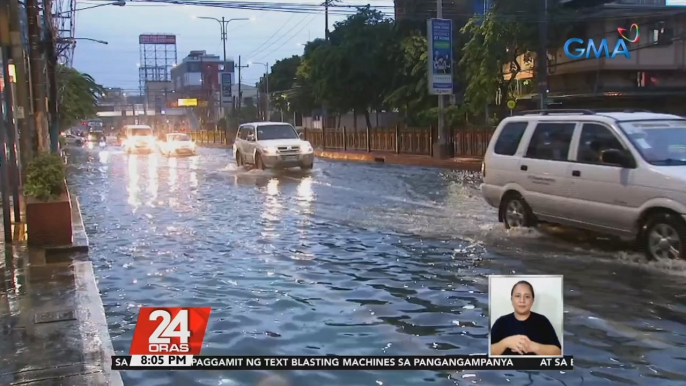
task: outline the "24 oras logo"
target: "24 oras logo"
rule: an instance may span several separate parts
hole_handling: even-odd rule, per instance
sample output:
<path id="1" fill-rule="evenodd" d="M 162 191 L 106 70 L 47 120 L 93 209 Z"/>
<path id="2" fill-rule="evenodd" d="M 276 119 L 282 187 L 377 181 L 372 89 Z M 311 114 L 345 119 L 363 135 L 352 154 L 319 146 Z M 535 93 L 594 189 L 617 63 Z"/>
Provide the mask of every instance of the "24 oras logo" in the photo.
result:
<path id="1" fill-rule="evenodd" d="M 592 38 L 586 42 L 579 38 L 571 38 L 566 41 L 564 45 L 564 53 L 571 59 L 591 58 L 592 52 L 594 58 L 608 57 L 613 59 L 618 55 L 622 55 L 627 58 L 631 58 L 627 43 L 638 43 L 640 36 L 638 24 L 634 23 L 628 29 L 620 27 L 617 29 L 619 36 L 611 54 L 609 52 L 607 39 L 603 38 L 598 45 Z M 575 47 L 571 47 L 574 43 Z M 571 48 L 574 53 L 569 50 Z"/>
<path id="2" fill-rule="evenodd" d="M 200 355 L 205 333 L 211 310 L 211 307 L 183 307 L 165 308 L 144 307 L 140 309 L 129 355 L 172 355 L 176 354 L 195 355 Z"/>

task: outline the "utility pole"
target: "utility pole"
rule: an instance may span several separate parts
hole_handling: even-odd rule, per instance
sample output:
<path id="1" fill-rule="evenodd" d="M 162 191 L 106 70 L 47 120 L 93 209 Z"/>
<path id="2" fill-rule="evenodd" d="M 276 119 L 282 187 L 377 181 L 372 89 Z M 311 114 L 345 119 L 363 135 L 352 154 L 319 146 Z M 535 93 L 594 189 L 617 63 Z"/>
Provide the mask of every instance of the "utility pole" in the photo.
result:
<path id="1" fill-rule="evenodd" d="M 266 112 L 265 110 L 266 117 L 266 121 L 270 121 L 271 118 L 270 113 L 270 104 L 269 83 L 269 75 L 268 71 L 269 71 L 268 63 L 269 62 L 265 63 L 265 73 L 266 93 Z"/>
<path id="2" fill-rule="evenodd" d="M 540 102 L 540 110 L 546 110 L 547 108 L 547 48 L 548 13 L 548 0 L 539 0 L 539 45 L 537 57 L 538 57 L 538 69 L 537 77 Z"/>
<path id="3" fill-rule="evenodd" d="M 59 129 L 58 94 L 56 76 L 57 60 L 57 56 L 55 52 L 55 37 L 53 34 L 53 28 L 46 28 L 45 45 L 46 62 L 49 94 L 48 101 L 50 149 L 52 153 L 57 153 L 58 149 Z M 52 22 L 50 12 L 52 8 L 51 0 L 44 0 L 44 8 L 43 17 L 45 26 L 51 26 Z"/>
<path id="4" fill-rule="evenodd" d="M 37 0 L 26 0 L 27 15 L 28 21 L 28 29 L 30 66 L 33 109 L 34 113 L 37 142 L 37 151 L 47 151 L 49 148 L 46 111 L 45 82 L 45 63 L 42 56 L 41 47 L 42 40 L 40 33 L 41 29 L 39 23 L 39 12 Z"/>
<path id="5" fill-rule="evenodd" d="M 447 142 L 447 137 L 444 131 L 445 127 L 444 116 L 444 95 L 437 95 L 438 101 L 438 125 L 437 129 L 438 139 L 439 146 L 441 147 L 439 155 L 442 158 L 445 151 L 445 145 Z M 437 18 L 440 19 L 442 18 L 442 0 L 437 0 Z"/>
<path id="6" fill-rule="evenodd" d="M 332 0 L 326 0 L 324 1 L 325 11 L 325 41 L 329 42 L 329 23 L 328 19 L 329 13 L 328 14 L 329 2 Z"/>
<path id="7" fill-rule="evenodd" d="M 20 11 L 18 0 L 9 0 L 9 7 L 10 15 L 9 20 L 10 32 L 12 43 L 11 55 L 15 70 L 15 84 L 16 102 L 17 110 L 15 118 L 17 122 L 18 134 L 16 137 L 19 143 L 19 154 L 20 158 L 19 163 L 20 175 L 16 184 L 21 186 L 21 181 L 26 173 L 26 167 L 31 159 L 33 150 L 32 139 L 35 132 L 35 121 L 33 118 L 33 113 L 30 94 L 30 83 L 27 77 L 27 72 L 24 47 L 22 40 L 21 20 Z"/>
<path id="8" fill-rule="evenodd" d="M 11 189 L 11 193 L 13 197 L 13 202 L 15 222 L 20 222 L 21 214 L 19 187 L 19 171 L 17 163 L 16 140 L 16 126 L 14 106 L 15 106 L 13 91 L 14 88 L 12 83 L 15 81 L 10 73 L 10 66 L 14 66 L 9 63 L 9 50 L 4 43 L 0 50 L 3 62 L 2 75 L 4 79 L 4 96 L 7 127 L 2 140 L 4 153 L 8 148 L 9 154 L 2 155 L 2 162 L 6 162 L 9 165 L 3 169 L 3 173 L 8 173 L 5 177 L 8 184 L 6 188 Z M 2 38 L 3 42 L 9 42 L 9 35 Z M 9 30 L 9 28 L 3 28 L 2 33 Z M 3 12 L 10 8 L 3 7 Z"/>
<path id="9" fill-rule="evenodd" d="M 242 68 L 246 68 L 250 66 L 248 65 L 242 66 L 241 63 L 241 56 L 239 56 L 238 71 L 238 102 L 237 106 L 238 108 L 238 112 L 240 113 L 242 105 L 243 100 L 242 99 L 241 83 L 242 81 L 241 76 L 241 72 Z"/>
<path id="10" fill-rule="evenodd" d="M 0 128 L 3 132 L 1 141 L 2 145 L 2 176 L 3 204 L 5 204 L 4 199 L 11 191 L 13 198 L 15 221 L 20 222 L 21 220 L 19 186 L 18 188 L 19 172 L 17 165 L 16 142 L 16 122 L 14 117 L 15 111 L 14 90 L 13 83 L 17 81 L 14 77 L 13 70 L 14 65 L 10 63 L 10 57 L 9 48 L 12 44 L 9 24 L 10 12 L 9 4 L 3 1 L 0 6 L 0 41 L 0 54 L 2 57 L 2 71 L 4 95 L 4 105 L 5 117 L 0 116 L 0 120 L 6 119 L 7 128 Z M 8 148 L 10 152 L 10 156 L 6 152 Z M 6 211 L 9 213 L 9 206 Z M 6 220 L 4 225 L 7 226 Z"/>

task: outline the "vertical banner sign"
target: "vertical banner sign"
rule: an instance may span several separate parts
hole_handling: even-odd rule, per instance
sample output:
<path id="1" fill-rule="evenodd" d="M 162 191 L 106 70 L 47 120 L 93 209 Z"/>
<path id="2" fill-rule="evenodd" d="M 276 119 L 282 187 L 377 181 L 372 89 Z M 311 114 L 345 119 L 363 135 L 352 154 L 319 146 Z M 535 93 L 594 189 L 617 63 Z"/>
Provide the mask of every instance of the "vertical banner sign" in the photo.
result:
<path id="1" fill-rule="evenodd" d="M 221 100 L 223 106 L 230 106 L 232 103 L 232 73 L 228 72 L 222 72 L 221 75 Z"/>
<path id="2" fill-rule="evenodd" d="M 452 38 L 453 34 L 452 27 L 452 20 L 448 19 L 438 19 L 434 18 L 428 20 L 428 67 L 428 77 L 429 93 L 432 95 L 448 95 L 453 93 L 453 78 L 452 69 L 453 61 Z"/>

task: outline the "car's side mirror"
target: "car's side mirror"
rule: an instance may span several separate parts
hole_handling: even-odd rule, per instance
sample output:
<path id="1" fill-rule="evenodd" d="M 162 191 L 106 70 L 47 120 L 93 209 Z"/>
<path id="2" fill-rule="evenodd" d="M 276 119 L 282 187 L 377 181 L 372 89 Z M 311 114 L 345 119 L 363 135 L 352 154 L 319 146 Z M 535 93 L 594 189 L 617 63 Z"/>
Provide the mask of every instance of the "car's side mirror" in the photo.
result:
<path id="1" fill-rule="evenodd" d="M 633 163 L 632 159 L 625 150 L 613 149 L 608 149 L 601 152 L 601 159 L 603 163 L 618 165 L 627 168 L 633 167 Z"/>
<path id="2" fill-rule="evenodd" d="M 305 137 L 304 133 L 299 133 L 299 135 L 300 139 L 304 140 L 305 138 Z"/>
<path id="3" fill-rule="evenodd" d="M 254 140 L 255 142 L 255 138 L 254 134 L 249 134 L 247 137 L 247 141 L 253 142 Z"/>

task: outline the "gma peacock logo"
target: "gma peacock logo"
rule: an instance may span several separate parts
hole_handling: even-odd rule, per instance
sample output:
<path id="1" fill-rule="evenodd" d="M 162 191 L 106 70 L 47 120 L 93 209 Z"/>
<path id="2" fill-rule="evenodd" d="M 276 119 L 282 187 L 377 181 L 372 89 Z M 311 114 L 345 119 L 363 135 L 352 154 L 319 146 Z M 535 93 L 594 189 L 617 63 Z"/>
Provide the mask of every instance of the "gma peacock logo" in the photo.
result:
<path id="1" fill-rule="evenodd" d="M 627 58 L 631 58 L 627 43 L 638 43 L 640 35 L 638 24 L 634 23 L 628 29 L 620 27 L 617 30 L 620 38 L 615 45 L 614 49 L 610 55 L 607 39 L 603 38 L 598 45 L 592 38 L 586 44 L 583 39 L 577 38 L 571 38 L 566 41 L 564 47 L 565 54 L 571 59 L 580 59 L 585 57 L 585 59 L 596 58 L 598 59 L 604 57 L 613 59 L 618 55 L 622 55 Z M 571 46 L 576 44 L 576 48 Z M 635 37 L 630 38 L 631 34 Z"/>

